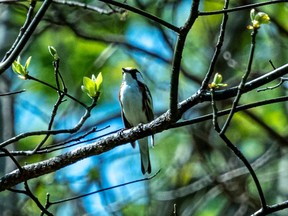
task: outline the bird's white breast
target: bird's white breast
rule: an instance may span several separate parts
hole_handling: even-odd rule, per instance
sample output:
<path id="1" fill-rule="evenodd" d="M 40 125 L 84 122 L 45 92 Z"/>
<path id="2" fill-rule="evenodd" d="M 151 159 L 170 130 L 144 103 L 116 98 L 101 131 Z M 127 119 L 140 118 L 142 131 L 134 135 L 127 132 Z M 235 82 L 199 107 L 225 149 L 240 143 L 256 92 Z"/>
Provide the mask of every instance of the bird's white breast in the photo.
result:
<path id="1" fill-rule="evenodd" d="M 129 83 L 125 81 L 122 84 L 122 88 L 120 92 L 120 96 L 122 100 L 123 111 L 125 116 L 127 120 L 132 126 L 136 126 L 140 123 L 148 123 L 145 113 L 142 108 L 143 108 L 142 99 L 142 93 L 141 93 L 137 83 L 138 82 L 134 81 Z"/>

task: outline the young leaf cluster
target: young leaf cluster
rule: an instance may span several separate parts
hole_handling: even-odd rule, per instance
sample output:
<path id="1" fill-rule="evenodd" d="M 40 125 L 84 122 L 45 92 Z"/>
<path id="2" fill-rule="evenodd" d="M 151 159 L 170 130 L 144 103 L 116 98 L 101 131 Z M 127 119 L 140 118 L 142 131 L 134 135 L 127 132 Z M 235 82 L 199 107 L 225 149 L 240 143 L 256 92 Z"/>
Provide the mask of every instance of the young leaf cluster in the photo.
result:
<path id="1" fill-rule="evenodd" d="M 211 83 L 207 86 L 211 89 L 215 89 L 221 87 L 226 87 L 227 85 L 226 83 L 222 83 L 222 79 L 223 79 L 221 74 L 217 73 L 216 73 L 213 79 L 212 83 Z"/>
<path id="2" fill-rule="evenodd" d="M 260 12 L 256 13 L 255 9 L 252 9 L 250 12 L 250 16 L 252 24 L 252 25 L 247 26 L 247 28 L 251 30 L 255 29 L 259 29 L 262 24 L 268 24 L 270 23 L 270 19 L 269 15 L 263 12 Z"/>
<path id="3" fill-rule="evenodd" d="M 91 78 L 87 77 L 83 77 L 83 85 L 81 87 L 82 91 L 88 95 L 89 97 L 93 99 L 99 97 L 100 93 L 100 90 L 103 79 L 101 71 L 96 78 L 94 74 L 93 74 Z"/>
<path id="4" fill-rule="evenodd" d="M 28 68 L 30 64 L 32 56 L 31 56 L 26 60 L 25 65 L 22 65 L 20 62 L 20 55 L 17 59 L 17 60 L 14 61 L 12 65 L 12 70 L 17 74 L 20 79 L 26 80 L 29 72 L 28 73 Z"/>

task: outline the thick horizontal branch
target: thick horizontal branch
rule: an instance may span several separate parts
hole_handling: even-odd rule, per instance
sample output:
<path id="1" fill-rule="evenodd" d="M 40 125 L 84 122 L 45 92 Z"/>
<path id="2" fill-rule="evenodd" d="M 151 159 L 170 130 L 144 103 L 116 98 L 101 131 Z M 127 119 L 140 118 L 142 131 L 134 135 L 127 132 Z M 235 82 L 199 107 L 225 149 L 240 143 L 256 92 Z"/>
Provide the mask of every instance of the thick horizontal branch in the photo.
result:
<path id="1" fill-rule="evenodd" d="M 18 169 L 7 174 L 0 179 L 0 191 L 10 188 L 24 181 L 44 175 L 55 171 L 81 160 L 94 155 L 98 155 L 108 151 L 116 147 L 149 135 L 159 133 L 169 128 L 171 124 L 169 121 L 170 110 L 166 112 L 150 123 L 143 125 L 139 125 L 131 129 L 115 134 L 109 136 L 92 144 L 82 147 L 44 161 L 24 166 L 21 171 Z M 247 83 L 244 88 L 244 92 L 248 92 L 268 83 L 288 73 L 288 64 L 285 65 Z M 208 92 L 196 92 L 194 95 L 178 104 L 179 115 L 178 116 L 178 120 L 181 118 L 182 114 L 190 108 L 205 101 L 210 101 L 211 97 Z M 215 91 L 215 98 L 219 100 L 231 98 L 237 94 L 237 86 L 229 89 L 223 90 Z"/>
<path id="2" fill-rule="evenodd" d="M 288 74 L 288 64 L 286 64 L 270 72 L 250 81 L 246 83 L 243 89 L 243 93 L 247 93 L 248 92 L 256 89 L 276 79 L 280 78 L 285 75 Z M 214 99 L 217 100 L 222 100 L 230 98 L 236 96 L 238 88 L 238 86 L 236 86 L 231 88 L 222 90 L 218 90 L 214 92 Z M 206 91 L 201 97 L 201 101 L 211 101 L 211 96 L 210 91 Z M 190 100 L 194 98 L 192 97 L 187 99 L 188 101 L 184 101 L 180 104 L 182 109 L 186 109 L 185 103 L 189 103 L 189 99 Z"/>
<path id="3" fill-rule="evenodd" d="M 277 212 L 281 210 L 287 209 L 288 207 L 288 200 L 285 201 L 274 205 L 269 206 L 268 205 L 266 210 L 261 209 L 250 216 L 265 216 L 272 213 Z"/>
<path id="4" fill-rule="evenodd" d="M 288 74 L 288 64 L 286 64 L 266 74 L 251 81 L 246 83 L 244 89 L 243 88 L 243 93 L 245 93 L 258 88 L 270 82 L 287 74 Z M 215 100 L 220 100 L 236 96 L 237 90 L 238 87 L 233 87 L 233 88 L 226 90 L 221 90 L 216 92 L 215 95 Z M 210 101 L 211 100 L 210 93 L 205 99 Z"/>
<path id="5" fill-rule="evenodd" d="M 102 153 L 106 152 L 116 147 L 129 142 L 143 137 L 151 134 L 151 130 L 149 130 L 149 124 L 142 128 L 142 124 L 129 130 L 126 130 L 120 133 L 114 134 L 107 137 L 92 144 L 82 147 L 76 149 L 63 154 L 44 161 L 28 165 L 23 166 L 21 170 L 17 169 L 6 175 L 0 179 L 0 191 L 10 188 L 24 181 L 38 177 L 58 170 L 69 165 L 86 158 L 94 155 L 98 155 Z M 163 124 L 158 124 L 158 130 L 164 130 L 165 124 L 162 117 L 157 120 Z"/>

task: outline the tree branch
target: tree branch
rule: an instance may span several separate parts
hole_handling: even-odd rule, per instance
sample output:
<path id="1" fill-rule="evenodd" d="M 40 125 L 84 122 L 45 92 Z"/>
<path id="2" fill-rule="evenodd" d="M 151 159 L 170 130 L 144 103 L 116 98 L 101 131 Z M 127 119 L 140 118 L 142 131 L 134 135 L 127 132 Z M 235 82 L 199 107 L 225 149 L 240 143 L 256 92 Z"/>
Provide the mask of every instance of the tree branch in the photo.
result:
<path id="1" fill-rule="evenodd" d="M 212 59 L 211 59 L 209 68 L 202 83 L 200 91 L 207 89 L 209 81 L 211 78 L 214 72 L 215 66 L 218 58 L 221 51 L 222 45 L 223 45 L 226 28 L 226 26 L 228 19 L 228 14 L 224 12 L 223 16 L 219 34 L 218 39 L 214 53 Z M 226 0 L 223 10 L 227 9 L 229 5 L 229 4 Z"/>
<path id="2" fill-rule="evenodd" d="M 199 4 L 200 0 L 195 0 L 192 5 L 189 17 L 184 26 L 180 28 L 179 36 L 178 37 L 174 54 L 172 66 L 171 84 L 170 91 L 170 113 L 171 111 L 169 118 L 170 118 L 172 122 L 176 120 L 177 120 L 177 116 L 178 108 L 177 110 L 178 99 L 178 95 L 179 75 L 181 66 L 182 54 L 183 53 L 185 44 L 186 38 L 194 23 L 198 16 L 198 12 Z"/>
<path id="3" fill-rule="evenodd" d="M 42 19 L 45 13 L 48 9 L 52 1 L 53 0 L 45 0 L 41 6 L 37 13 L 25 32 L 22 37 L 19 41 L 15 47 L 15 48 L 8 57 L 4 61 L 0 63 L 0 75 L 7 69 L 10 67 L 13 62 L 18 56 L 24 47 L 34 31 Z"/>
<path id="4" fill-rule="evenodd" d="M 238 6 L 234 8 L 227 9 L 221 10 L 209 11 L 203 12 L 199 12 L 199 16 L 207 16 L 220 14 L 234 12 L 242 10 L 250 9 L 262 6 L 275 4 L 284 3 L 286 2 L 287 4 L 287 0 L 271 0 L 273 1 L 269 1 L 257 3 L 247 5 L 239 6 Z"/>
<path id="5" fill-rule="evenodd" d="M 99 0 L 99 1 L 116 6 L 123 8 L 140 15 L 156 22 L 174 31 L 175 32 L 179 32 L 180 29 L 177 27 L 168 22 L 164 21 L 164 20 L 157 17 L 144 11 L 126 4 L 111 0 Z"/>

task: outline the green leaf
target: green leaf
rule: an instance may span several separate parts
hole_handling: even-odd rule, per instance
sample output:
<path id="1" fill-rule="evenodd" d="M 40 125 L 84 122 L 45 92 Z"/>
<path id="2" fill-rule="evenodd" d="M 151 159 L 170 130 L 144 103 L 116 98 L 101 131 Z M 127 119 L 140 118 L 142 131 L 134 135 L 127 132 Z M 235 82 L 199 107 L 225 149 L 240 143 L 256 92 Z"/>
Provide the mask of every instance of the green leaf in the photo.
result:
<path id="1" fill-rule="evenodd" d="M 226 87 L 227 85 L 226 83 L 222 83 L 222 79 L 223 79 L 221 74 L 218 73 L 217 72 L 214 76 L 212 83 L 211 83 L 207 86 L 211 89 L 215 89 L 221 87 Z"/>
<path id="2" fill-rule="evenodd" d="M 82 91 L 87 94 L 88 94 L 89 97 L 94 98 L 99 95 L 100 92 L 99 92 L 103 79 L 101 72 L 100 72 L 96 78 L 94 74 L 91 77 L 91 79 L 87 77 L 83 77 L 83 85 L 81 87 Z"/>
<path id="3" fill-rule="evenodd" d="M 252 26 L 250 25 L 246 27 L 251 30 L 255 29 L 259 29 L 260 27 L 260 25 L 264 24 L 268 24 L 270 23 L 270 19 L 269 15 L 263 12 L 257 12 L 259 13 L 255 14 L 255 9 L 252 9 L 250 12 L 250 16 L 252 24 Z"/>
<path id="4" fill-rule="evenodd" d="M 12 64 L 12 69 L 15 73 L 19 74 L 20 72 L 19 63 L 16 61 L 15 60 Z"/>
<path id="5" fill-rule="evenodd" d="M 216 73 L 214 77 L 213 82 L 216 84 L 220 84 L 222 81 L 222 75 L 218 73 Z"/>
<path id="6" fill-rule="evenodd" d="M 52 46 L 48 46 L 49 53 L 53 56 L 56 54 L 57 54 L 57 53 L 56 49 Z"/>
<path id="7" fill-rule="evenodd" d="M 21 57 L 19 55 L 16 60 L 20 65 L 21 59 Z"/>
<path id="8" fill-rule="evenodd" d="M 26 70 L 27 70 L 30 64 L 32 56 L 30 56 L 26 61 L 24 68 Z"/>
<path id="9" fill-rule="evenodd" d="M 93 80 L 87 77 L 83 77 L 83 85 L 86 90 L 85 92 L 92 98 L 96 95 L 95 86 L 95 84 Z"/>
<path id="10" fill-rule="evenodd" d="M 57 50 L 52 46 L 48 46 L 48 48 L 49 52 L 54 59 L 55 60 L 59 60 L 60 59 L 58 55 Z"/>
<path id="11" fill-rule="evenodd" d="M 250 14 L 250 18 L 252 22 L 253 22 L 253 21 L 255 18 L 255 9 L 251 9 Z"/>
<path id="12" fill-rule="evenodd" d="M 17 75 L 18 73 L 18 77 L 22 79 L 27 79 L 28 71 L 27 69 L 31 61 L 31 57 L 32 59 L 31 55 L 27 60 L 25 64 L 25 66 L 21 65 L 20 61 L 20 57 L 16 58 L 18 59 L 16 60 L 12 63 L 12 69 Z"/>
<path id="13" fill-rule="evenodd" d="M 95 82 L 96 86 L 96 90 L 98 93 L 99 89 L 100 91 L 101 85 L 103 81 L 102 73 L 100 72 L 97 77 Z"/>
<path id="14" fill-rule="evenodd" d="M 268 16 L 269 15 L 263 12 L 260 12 L 256 14 L 255 19 L 255 20 L 259 22 L 259 24 L 269 24 L 270 22 L 270 17 Z"/>

